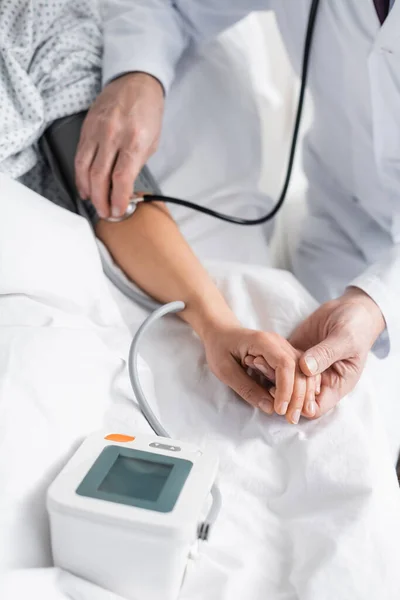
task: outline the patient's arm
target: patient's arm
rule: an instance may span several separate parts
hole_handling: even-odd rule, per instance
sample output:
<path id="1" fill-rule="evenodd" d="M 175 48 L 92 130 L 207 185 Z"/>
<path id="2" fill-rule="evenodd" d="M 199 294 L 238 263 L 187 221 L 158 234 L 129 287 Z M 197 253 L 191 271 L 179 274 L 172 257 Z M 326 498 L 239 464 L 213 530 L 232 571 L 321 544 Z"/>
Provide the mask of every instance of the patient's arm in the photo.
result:
<path id="1" fill-rule="evenodd" d="M 237 392 L 245 401 L 272 414 L 274 402 L 267 390 L 247 374 L 245 368 L 245 358 L 249 355 L 262 355 L 273 370 L 276 387 L 275 406 L 279 414 L 286 414 L 289 421 L 294 422 L 298 419 L 305 400 L 313 389 L 315 379 L 306 377 L 300 372 L 297 356 L 291 345 L 283 338 L 275 334 L 247 330 L 242 327 L 212 280 L 187 244 L 165 206 L 161 204 L 140 204 L 131 218 L 118 224 L 112 224 L 100 219 L 96 227 L 97 236 L 107 247 L 116 262 L 131 280 L 153 297 L 162 302 L 181 300 L 185 302 L 187 308 L 180 315 L 196 332 L 204 343 L 208 362 L 211 369 L 221 380 Z"/>
<path id="2" fill-rule="evenodd" d="M 99 238 L 108 248 L 114 259 L 131 280 L 152 297 L 163 303 L 176 300 L 184 301 L 187 308 L 179 315 L 189 323 L 201 338 L 206 334 L 205 329 L 214 323 L 231 327 L 240 325 L 219 291 L 184 239 L 168 211 L 162 203 L 153 203 L 149 205 L 139 204 L 133 217 L 120 223 L 112 224 L 100 219 L 96 227 L 96 232 Z"/>

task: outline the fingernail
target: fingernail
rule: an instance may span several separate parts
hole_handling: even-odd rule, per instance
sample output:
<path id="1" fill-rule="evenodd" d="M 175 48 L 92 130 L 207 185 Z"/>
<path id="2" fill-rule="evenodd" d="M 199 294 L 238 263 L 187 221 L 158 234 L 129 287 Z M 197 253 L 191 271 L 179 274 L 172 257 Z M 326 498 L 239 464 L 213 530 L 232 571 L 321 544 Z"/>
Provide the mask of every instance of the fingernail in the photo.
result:
<path id="1" fill-rule="evenodd" d="M 262 365 L 260 365 L 256 363 L 254 363 L 255 368 L 260 372 L 266 377 L 268 377 L 269 373 L 267 369 Z"/>
<path id="2" fill-rule="evenodd" d="M 283 416 L 284 415 L 287 413 L 288 408 L 289 404 L 287 403 L 283 403 L 279 409 L 279 414 Z"/>
<path id="3" fill-rule="evenodd" d="M 300 419 L 301 414 L 301 410 L 297 409 L 298 410 L 295 410 L 292 416 L 292 420 L 293 424 L 298 424 Z"/>
<path id="4" fill-rule="evenodd" d="M 314 402 L 313 401 L 309 401 L 307 405 L 307 413 L 311 416 L 315 416 L 316 411 L 316 407 Z"/>
<path id="5" fill-rule="evenodd" d="M 320 394 L 321 390 L 321 383 L 319 382 L 316 387 L 316 394 Z"/>
<path id="6" fill-rule="evenodd" d="M 111 213 L 113 218 L 118 218 L 122 215 L 120 207 L 113 205 L 111 209 Z"/>
<path id="7" fill-rule="evenodd" d="M 316 360 L 313 356 L 310 355 L 305 357 L 305 362 L 311 374 L 316 374 L 318 371 L 318 364 Z"/>
<path id="8" fill-rule="evenodd" d="M 275 389 L 274 387 L 270 389 L 269 392 L 272 397 L 275 398 L 276 391 L 276 387 Z"/>
<path id="9" fill-rule="evenodd" d="M 264 400 L 260 402 L 259 406 L 260 410 L 269 415 L 273 413 L 273 408 L 272 403 L 268 400 Z"/>

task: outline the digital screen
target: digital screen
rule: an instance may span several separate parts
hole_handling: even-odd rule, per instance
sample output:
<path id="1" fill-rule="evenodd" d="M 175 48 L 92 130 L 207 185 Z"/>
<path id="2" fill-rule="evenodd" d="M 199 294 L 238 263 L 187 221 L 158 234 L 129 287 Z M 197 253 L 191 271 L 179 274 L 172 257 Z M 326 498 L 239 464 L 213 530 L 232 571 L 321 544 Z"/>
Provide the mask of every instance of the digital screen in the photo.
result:
<path id="1" fill-rule="evenodd" d="M 98 490 L 111 494 L 115 494 L 147 501 L 157 501 L 164 487 L 173 468 L 173 464 L 167 464 L 119 455 L 98 488 Z"/>

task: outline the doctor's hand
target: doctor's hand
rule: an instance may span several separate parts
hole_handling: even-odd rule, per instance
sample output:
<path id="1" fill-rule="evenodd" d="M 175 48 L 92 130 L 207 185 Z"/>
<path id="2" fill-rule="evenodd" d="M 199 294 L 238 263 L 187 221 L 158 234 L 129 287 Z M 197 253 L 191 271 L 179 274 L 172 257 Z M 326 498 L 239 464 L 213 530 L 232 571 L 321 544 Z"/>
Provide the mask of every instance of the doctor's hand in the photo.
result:
<path id="1" fill-rule="evenodd" d="M 345 396 L 353 390 L 360 378 L 364 369 L 368 354 L 375 342 L 386 326 L 382 313 L 378 306 L 368 295 L 358 288 L 349 288 L 342 297 L 324 304 L 295 330 L 290 339 L 291 345 L 303 351 L 299 366 L 306 376 L 321 374 L 321 391 L 317 399 L 318 412 L 313 416 L 318 417 L 328 412 Z"/>
<path id="2" fill-rule="evenodd" d="M 295 350 L 287 340 L 275 333 L 254 331 L 238 327 L 212 327 L 202 338 L 205 346 L 207 361 L 212 372 L 223 382 L 230 387 L 249 404 L 260 409 L 267 414 L 277 413 L 285 416 L 290 423 L 297 424 L 305 405 L 314 414 L 316 409 L 315 396 L 319 378 L 307 377 L 302 373 L 299 367 L 299 358 L 302 354 Z M 247 369 L 253 357 L 262 357 L 267 367 L 262 374 L 266 376 L 263 385 L 248 374 Z M 269 392 L 265 383 L 267 379 L 275 388 L 274 398 Z"/>
<path id="3" fill-rule="evenodd" d="M 83 126 L 75 161 L 76 181 L 78 191 L 82 199 L 91 199 L 101 218 L 110 217 L 110 203 L 112 216 L 118 217 L 124 214 L 132 195 L 134 182 L 141 169 L 158 145 L 164 108 L 164 92 L 161 83 L 153 77 L 144 73 L 129 73 L 114 80 L 105 87 L 90 109 Z"/>

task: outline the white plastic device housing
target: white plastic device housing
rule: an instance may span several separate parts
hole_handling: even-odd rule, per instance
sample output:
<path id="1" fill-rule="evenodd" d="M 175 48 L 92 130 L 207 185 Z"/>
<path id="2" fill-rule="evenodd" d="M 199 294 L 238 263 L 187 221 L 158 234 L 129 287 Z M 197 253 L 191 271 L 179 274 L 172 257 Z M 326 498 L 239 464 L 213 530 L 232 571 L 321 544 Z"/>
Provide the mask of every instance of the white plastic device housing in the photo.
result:
<path id="1" fill-rule="evenodd" d="M 196 447 L 184 442 L 152 436 L 137 435 L 133 441 L 122 443 L 106 440 L 108 432 L 99 432 L 87 438 L 48 489 L 47 506 L 50 518 L 51 538 L 54 564 L 129 600 L 177 600 L 192 547 L 196 544 L 198 527 L 205 515 L 205 510 L 211 489 L 217 475 L 218 461 L 214 453 L 200 450 Z M 193 462 L 193 466 L 172 512 L 163 513 L 78 495 L 76 490 L 104 448 L 109 445 L 135 449 L 160 455 L 171 456 L 171 451 L 149 445 L 156 443 L 180 447 L 180 452 L 173 452 L 173 456 Z"/>

